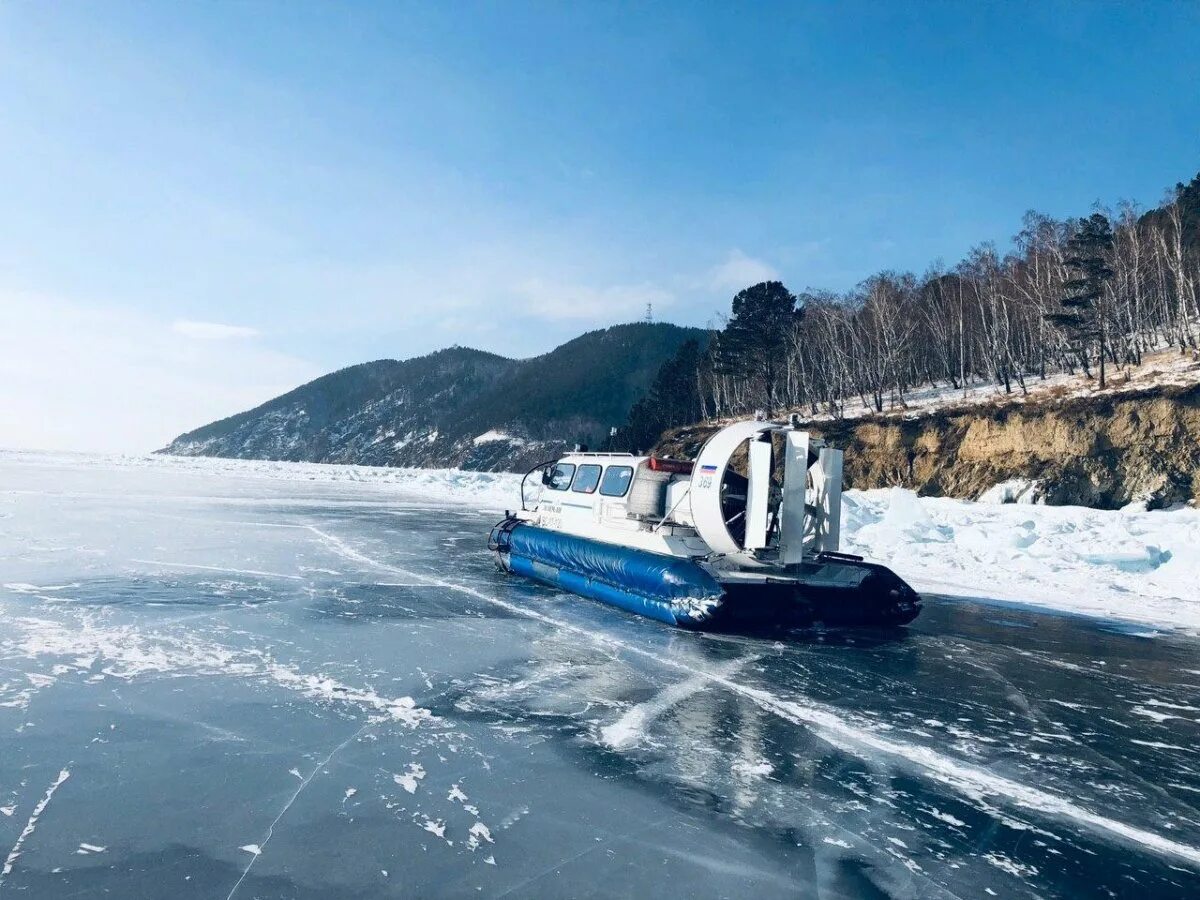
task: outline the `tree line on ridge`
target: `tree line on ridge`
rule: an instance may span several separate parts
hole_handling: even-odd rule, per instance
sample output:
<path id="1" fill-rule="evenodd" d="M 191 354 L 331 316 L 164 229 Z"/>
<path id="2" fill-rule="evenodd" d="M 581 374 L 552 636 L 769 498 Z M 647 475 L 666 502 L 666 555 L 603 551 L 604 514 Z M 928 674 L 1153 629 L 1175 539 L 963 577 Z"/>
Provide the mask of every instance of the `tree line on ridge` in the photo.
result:
<path id="1" fill-rule="evenodd" d="M 761 413 L 772 417 L 788 411 L 841 418 L 853 404 L 876 412 L 904 407 L 911 392 L 934 385 L 957 390 L 988 382 L 1004 393 L 1027 392 L 1031 382 L 1055 373 L 1084 373 L 1104 388 L 1112 370 L 1140 362 L 1145 353 L 1170 346 L 1191 354 L 1200 350 L 1200 177 L 1175 187 L 1161 206 L 1146 213 L 1125 202 L 1115 211 L 1099 209 L 1084 218 L 1059 221 L 1033 211 L 1027 213 L 1008 253 L 984 242 L 951 269 L 935 265 L 923 274 L 880 271 L 845 293 L 809 289 L 795 295 L 777 280 L 760 283 L 738 292 L 723 327 L 711 329 L 706 345 L 691 339 L 661 368 L 646 397 L 636 403 L 610 443 L 613 448 L 648 450 L 666 429 L 699 421 Z"/>

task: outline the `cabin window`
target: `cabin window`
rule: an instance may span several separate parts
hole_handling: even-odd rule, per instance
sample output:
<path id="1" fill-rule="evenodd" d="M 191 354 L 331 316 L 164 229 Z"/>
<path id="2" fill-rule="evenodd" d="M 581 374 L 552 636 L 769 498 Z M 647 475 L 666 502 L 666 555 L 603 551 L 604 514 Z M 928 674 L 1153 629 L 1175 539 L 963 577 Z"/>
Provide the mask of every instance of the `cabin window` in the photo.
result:
<path id="1" fill-rule="evenodd" d="M 632 480 L 633 467 L 625 466 L 609 466 L 605 472 L 599 488 L 600 495 L 611 497 L 623 497 L 627 492 Z"/>
<path id="2" fill-rule="evenodd" d="M 571 484 L 576 468 L 575 464 L 563 463 L 557 463 L 551 471 L 549 481 L 547 482 L 550 489 L 560 491 L 566 491 Z"/>
<path id="3" fill-rule="evenodd" d="M 602 467 L 598 465 L 588 464 L 580 466 L 576 474 L 571 488 L 573 492 L 589 494 L 594 493 L 600 481 Z"/>

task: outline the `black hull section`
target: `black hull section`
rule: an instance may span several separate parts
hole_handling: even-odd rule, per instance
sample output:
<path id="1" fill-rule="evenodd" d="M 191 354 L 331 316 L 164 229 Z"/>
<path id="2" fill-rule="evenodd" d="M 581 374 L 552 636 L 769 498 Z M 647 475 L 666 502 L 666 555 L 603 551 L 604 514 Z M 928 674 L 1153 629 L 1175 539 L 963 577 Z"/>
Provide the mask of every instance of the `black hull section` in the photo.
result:
<path id="1" fill-rule="evenodd" d="M 921 612 L 920 596 L 897 575 L 886 567 L 839 554 L 827 554 L 814 563 L 807 563 L 789 571 L 787 579 L 770 580 L 765 584 L 724 584 L 725 600 L 705 625 L 711 630 L 776 627 L 802 628 L 820 624 L 835 627 L 899 627 L 912 622 Z"/>

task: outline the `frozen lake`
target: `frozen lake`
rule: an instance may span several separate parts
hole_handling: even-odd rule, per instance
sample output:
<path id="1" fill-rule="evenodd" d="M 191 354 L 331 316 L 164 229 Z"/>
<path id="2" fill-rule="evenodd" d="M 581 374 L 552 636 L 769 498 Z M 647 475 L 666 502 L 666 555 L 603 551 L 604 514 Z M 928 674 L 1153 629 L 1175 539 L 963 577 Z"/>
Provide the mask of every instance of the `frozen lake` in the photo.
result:
<path id="1" fill-rule="evenodd" d="M 797 634 L 781 640 L 687 633 L 496 573 L 483 541 L 498 515 L 360 484 L 228 476 L 214 470 L 106 466 L 9 454 L 0 470 L 0 897 L 127 897 L 623 896 L 768 897 L 1194 897 L 1200 894 L 1200 640 L 1181 636 L 1146 637 L 1132 627 L 934 596 L 904 634 Z"/>

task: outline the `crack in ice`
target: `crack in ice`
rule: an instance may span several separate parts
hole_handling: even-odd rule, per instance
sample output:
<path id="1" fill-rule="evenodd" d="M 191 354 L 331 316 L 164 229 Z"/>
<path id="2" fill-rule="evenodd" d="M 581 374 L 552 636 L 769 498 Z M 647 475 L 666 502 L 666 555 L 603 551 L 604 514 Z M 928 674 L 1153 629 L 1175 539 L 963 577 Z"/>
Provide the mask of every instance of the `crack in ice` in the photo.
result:
<path id="1" fill-rule="evenodd" d="M 2 887 L 6 878 L 12 871 L 16 861 L 20 857 L 24 843 L 35 831 L 40 817 L 49 804 L 55 792 L 70 776 L 70 771 L 64 767 L 59 773 L 55 781 L 51 784 L 42 798 L 34 808 L 25 826 L 7 857 L 0 872 L 0 887 Z"/>
<path id="2" fill-rule="evenodd" d="M 305 581 L 303 576 L 270 572 L 257 570 L 249 570 L 226 567 L 155 560 L 138 559 L 134 557 L 130 562 L 141 564 L 159 566 L 169 568 L 178 568 L 210 571 L 233 574 L 237 574 Z"/>
<path id="3" fill-rule="evenodd" d="M 239 849 L 246 849 L 251 855 L 249 862 L 241 875 L 227 896 L 227 900 L 232 899 L 258 859 L 266 849 L 274 833 L 275 828 L 302 792 L 314 779 L 321 769 L 328 765 L 337 754 L 370 727 L 372 723 L 367 723 L 331 750 L 329 754 L 316 765 L 307 777 L 303 779 L 289 799 L 270 824 L 261 843 L 246 845 Z"/>

